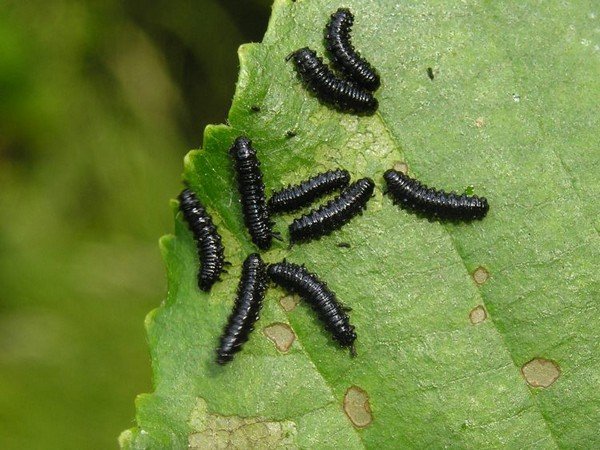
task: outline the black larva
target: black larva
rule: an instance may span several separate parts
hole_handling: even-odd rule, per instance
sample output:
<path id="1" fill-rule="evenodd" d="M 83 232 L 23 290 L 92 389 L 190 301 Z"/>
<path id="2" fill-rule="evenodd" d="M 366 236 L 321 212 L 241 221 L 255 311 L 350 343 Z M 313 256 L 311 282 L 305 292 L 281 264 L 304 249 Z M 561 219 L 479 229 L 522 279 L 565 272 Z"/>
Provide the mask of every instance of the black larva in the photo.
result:
<path id="1" fill-rule="evenodd" d="M 270 278 L 276 284 L 293 293 L 297 293 L 309 303 L 318 316 L 325 324 L 326 329 L 332 334 L 334 339 L 343 347 L 349 347 L 353 356 L 355 355 L 354 342 L 357 336 L 342 305 L 338 302 L 334 293 L 314 274 L 307 271 L 305 267 L 284 261 L 279 263 L 268 265 L 267 272 Z"/>
<path id="2" fill-rule="evenodd" d="M 380 79 L 376 70 L 363 58 L 355 50 L 351 42 L 350 34 L 354 19 L 353 15 L 348 8 L 341 8 L 332 14 L 325 30 L 325 43 L 332 62 L 335 67 L 362 87 L 370 91 L 374 91 L 380 87 Z"/>
<path id="3" fill-rule="evenodd" d="M 272 195 L 268 201 L 268 207 L 271 213 L 292 212 L 309 205 L 319 198 L 336 190 L 344 188 L 350 183 L 350 175 L 346 170 L 338 169 L 318 174 L 297 185 L 290 186 L 274 193 Z"/>
<path id="4" fill-rule="evenodd" d="M 217 363 L 222 365 L 232 360 L 235 353 L 239 351 L 248 338 L 255 322 L 257 321 L 267 287 L 267 279 L 265 265 L 258 254 L 250 254 L 243 263 L 241 278 L 237 290 L 237 295 L 233 309 L 220 339 L 220 344 L 217 350 Z"/>
<path id="5" fill-rule="evenodd" d="M 384 178 L 387 184 L 387 192 L 396 204 L 433 218 L 452 220 L 467 220 L 482 219 L 488 213 L 489 207 L 486 197 L 469 196 L 465 194 L 459 195 L 454 192 L 449 193 L 429 187 L 401 172 L 390 169 L 384 173 Z"/>
<path id="6" fill-rule="evenodd" d="M 342 191 L 340 195 L 319 208 L 308 213 L 299 218 L 295 219 L 289 227 L 290 240 L 292 243 L 302 241 L 309 241 L 331 233 L 331 232 L 340 228 L 351 220 L 356 215 L 362 212 L 373 193 L 375 184 L 371 178 L 363 178 L 353 183 Z"/>
<path id="7" fill-rule="evenodd" d="M 315 93 L 322 102 L 329 104 L 344 112 L 349 112 L 369 114 L 373 114 L 377 109 L 378 103 L 371 93 L 361 88 L 353 82 L 337 78 L 316 54 L 316 53 L 308 48 L 302 48 L 289 55 L 287 59 L 293 59 L 297 71 L 308 88 Z"/>
<path id="8" fill-rule="evenodd" d="M 230 150 L 230 154 L 234 162 L 236 175 L 244 219 L 245 223 L 253 242 L 261 249 L 266 250 L 271 246 L 272 238 L 277 235 L 271 230 L 273 225 L 266 204 L 265 189 L 260 168 L 260 163 L 249 139 L 243 136 L 237 138 Z"/>
<path id="9" fill-rule="evenodd" d="M 427 74 L 430 79 L 430 80 L 434 80 L 434 73 L 432 68 L 430 67 L 428 67 L 427 70 Z"/>
<path id="10" fill-rule="evenodd" d="M 184 189 L 179 196 L 179 207 L 193 235 L 196 242 L 200 261 L 200 268 L 198 274 L 198 285 L 201 290 L 205 291 L 209 291 L 214 283 L 219 280 L 221 272 L 224 272 L 224 249 L 221 242 L 221 238 L 210 216 L 192 191 L 188 189 Z"/>

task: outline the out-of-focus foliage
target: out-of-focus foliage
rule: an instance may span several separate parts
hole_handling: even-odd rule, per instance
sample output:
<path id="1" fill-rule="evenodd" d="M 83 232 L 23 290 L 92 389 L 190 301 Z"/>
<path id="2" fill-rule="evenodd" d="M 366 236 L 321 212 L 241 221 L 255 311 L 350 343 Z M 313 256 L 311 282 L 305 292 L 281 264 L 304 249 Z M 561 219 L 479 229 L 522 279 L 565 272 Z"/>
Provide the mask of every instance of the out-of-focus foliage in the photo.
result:
<path id="1" fill-rule="evenodd" d="M 155 238 L 172 228 L 168 201 L 180 188 L 181 159 L 188 149 L 198 146 L 205 123 L 222 121 L 228 108 L 237 74 L 237 45 L 262 37 L 269 11 L 266 1 L 235 2 L 214 0 L 148 3 L 139 1 L 14 1 L 0 5 L 0 320 L 0 448 L 50 448 L 71 449 L 115 448 L 118 432 L 133 419 L 132 396 L 150 388 L 150 372 L 143 328 L 143 315 L 162 300 L 165 282 Z"/>

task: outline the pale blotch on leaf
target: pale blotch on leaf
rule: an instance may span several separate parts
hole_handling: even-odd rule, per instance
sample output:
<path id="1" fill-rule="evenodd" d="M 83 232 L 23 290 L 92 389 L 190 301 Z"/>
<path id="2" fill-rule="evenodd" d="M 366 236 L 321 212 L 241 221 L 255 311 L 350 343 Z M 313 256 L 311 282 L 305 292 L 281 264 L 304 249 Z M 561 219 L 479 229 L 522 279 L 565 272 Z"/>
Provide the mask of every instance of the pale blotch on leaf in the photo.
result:
<path id="1" fill-rule="evenodd" d="M 521 371 L 528 384 L 533 387 L 543 387 L 545 388 L 551 386 L 559 377 L 561 373 L 558 365 L 553 361 L 542 358 L 535 358 L 522 366 Z"/>
<path id="2" fill-rule="evenodd" d="M 482 285 L 483 284 L 488 280 L 490 275 L 488 271 L 488 270 L 481 266 L 480 266 L 473 272 L 472 276 L 474 280 L 478 285 Z"/>
<path id="3" fill-rule="evenodd" d="M 119 436 L 118 439 L 119 447 L 122 448 L 132 448 L 132 444 L 134 439 L 134 436 L 133 429 L 126 429 L 128 430 L 124 430 Z"/>
<path id="4" fill-rule="evenodd" d="M 393 168 L 395 170 L 404 174 L 408 174 L 408 166 L 405 162 L 399 161 L 398 161 L 394 163 Z"/>
<path id="5" fill-rule="evenodd" d="M 286 296 L 285 296 L 280 299 L 280 303 L 283 309 L 287 312 L 293 311 L 300 301 L 300 300 L 299 296 L 295 295 L 288 295 Z"/>
<path id="6" fill-rule="evenodd" d="M 469 317 L 472 324 L 476 325 L 481 323 L 486 320 L 487 317 L 487 313 L 485 309 L 482 305 L 479 305 L 470 311 Z"/>
<path id="7" fill-rule="evenodd" d="M 234 416 L 222 416 L 209 413 L 207 405 L 204 399 L 198 398 L 190 416 L 189 424 L 193 431 L 188 438 L 188 448 L 194 450 L 209 449 L 286 448 L 297 448 L 296 439 L 297 432 L 295 423 L 291 421 L 269 421 L 259 418 L 245 418 Z"/>
<path id="8" fill-rule="evenodd" d="M 477 128 L 483 128 L 485 125 L 485 119 L 480 117 L 475 120 L 475 124 Z"/>
<path id="9" fill-rule="evenodd" d="M 289 350 L 293 343 L 296 337 L 294 333 L 288 325 L 283 323 L 275 323 L 266 327 L 265 327 L 263 331 L 266 337 L 273 342 L 278 350 L 285 353 Z"/>
<path id="10" fill-rule="evenodd" d="M 351 386 L 346 392 L 344 397 L 343 406 L 344 411 L 355 427 L 363 428 L 371 424 L 373 419 L 370 407 L 368 394 L 362 389 L 356 386 Z"/>
<path id="11" fill-rule="evenodd" d="M 357 116 L 352 115 L 344 115 L 340 120 L 340 124 L 344 129 L 350 133 L 355 134 L 358 130 L 359 121 Z"/>

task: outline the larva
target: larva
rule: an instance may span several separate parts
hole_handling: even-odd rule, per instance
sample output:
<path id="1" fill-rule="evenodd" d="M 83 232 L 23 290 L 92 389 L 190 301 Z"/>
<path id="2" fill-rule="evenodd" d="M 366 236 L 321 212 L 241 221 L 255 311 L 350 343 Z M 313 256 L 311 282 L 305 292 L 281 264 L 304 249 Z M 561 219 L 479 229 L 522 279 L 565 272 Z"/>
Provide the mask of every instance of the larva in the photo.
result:
<path id="1" fill-rule="evenodd" d="M 289 227 L 290 240 L 292 243 L 300 241 L 309 241 L 331 233 L 331 232 L 340 228 L 347 223 L 356 215 L 362 212 L 373 193 L 375 184 L 371 178 L 363 178 L 353 183 L 343 190 L 341 194 L 324 205 L 294 220 Z"/>
<path id="2" fill-rule="evenodd" d="M 258 319 L 267 286 L 266 267 L 258 254 L 254 253 L 248 256 L 243 264 L 241 277 L 237 290 L 237 295 L 233 309 L 220 339 L 220 344 L 216 351 L 218 364 L 223 365 L 232 360 L 234 356 L 248 339 L 254 324 Z"/>
<path id="3" fill-rule="evenodd" d="M 331 61 L 335 67 L 362 87 L 370 91 L 374 91 L 378 89 L 380 85 L 380 78 L 376 70 L 363 58 L 355 50 L 351 42 L 350 32 L 355 18 L 348 8 L 340 8 L 332 14 L 325 30 L 325 39 L 326 47 L 329 53 Z"/>
<path id="4" fill-rule="evenodd" d="M 255 245 L 264 250 L 270 248 L 273 237 L 277 235 L 272 230 L 273 223 L 270 219 L 270 215 L 266 205 L 265 188 L 256 151 L 248 138 L 241 136 L 236 139 L 230 150 L 230 154 L 233 159 L 245 224 Z"/>
<path id="5" fill-rule="evenodd" d="M 453 220 L 466 220 L 482 219 L 488 213 L 489 207 L 486 197 L 468 196 L 464 194 L 459 196 L 454 192 L 449 193 L 429 187 L 401 172 L 390 169 L 383 174 L 387 185 L 387 192 L 396 204 L 434 218 Z"/>
<path id="6" fill-rule="evenodd" d="M 284 261 L 279 263 L 269 265 L 267 271 L 269 278 L 276 284 L 293 293 L 297 293 L 309 303 L 332 336 L 341 346 L 350 348 L 351 354 L 355 355 L 354 344 L 356 337 L 354 326 L 350 324 L 349 319 L 344 309 L 338 301 L 335 294 L 315 274 L 311 273 L 303 266 Z"/>
<path id="7" fill-rule="evenodd" d="M 219 280 L 220 274 L 224 271 L 223 267 L 225 263 L 224 258 L 224 248 L 221 241 L 221 237 L 218 232 L 210 216 L 192 191 L 188 189 L 184 189 L 179 196 L 179 207 L 196 241 L 200 263 L 200 268 L 198 274 L 198 285 L 201 290 L 205 291 L 209 291 L 214 283 Z"/>
<path id="8" fill-rule="evenodd" d="M 433 81 L 435 76 L 434 75 L 433 69 L 430 67 L 429 67 L 426 69 L 429 79 Z"/>
<path id="9" fill-rule="evenodd" d="M 369 114 L 373 114 L 378 108 L 378 103 L 371 93 L 361 88 L 353 82 L 337 78 L 316 54 L 313 50 L 305 47 L 294 52 L 287 57 L 288 60 L 293 59 L 297 71 L 307 87 L 316 94 L 320 101 L 335 107 L 342 112 L 349 112 Z"/>
<path id="10" fill-rule="evenodd" d="M 268 202 L 268 207 L 271 213 L 292 212 L 309 205 L 319 198 L 336 190 L 344 188 L 350 183 L 350 174 L 345 170 L 337 169 L 318 174 L 297 185 L 290 186 L 272 194 Z"/>

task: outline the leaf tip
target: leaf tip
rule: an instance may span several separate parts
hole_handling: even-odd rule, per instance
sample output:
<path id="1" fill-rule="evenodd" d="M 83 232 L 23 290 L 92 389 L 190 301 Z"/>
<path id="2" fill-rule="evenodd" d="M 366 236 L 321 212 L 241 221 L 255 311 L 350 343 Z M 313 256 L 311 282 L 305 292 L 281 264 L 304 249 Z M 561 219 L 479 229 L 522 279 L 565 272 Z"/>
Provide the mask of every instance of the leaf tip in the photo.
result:
<path id="1" fill-rule="evenodd" d="M 135 435 L 138 431 L 137 427 L 124 430 L 119 436 L 118 439 L 119 448 L 124 450 L 133 449 L 132 445 Z"/>
<path id="2" fill-rule="evenodd" d="M 159 240 L 159 248 L 163 259 L 166 259 L 170 250 L 172 247 L 173 242 L 175 238 L 175 236 L 171 234 L 170 234 L 162 236 Z"/>

